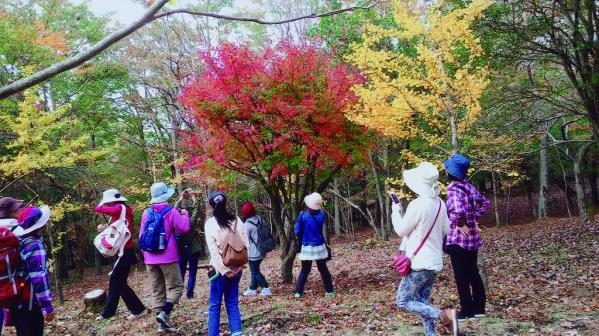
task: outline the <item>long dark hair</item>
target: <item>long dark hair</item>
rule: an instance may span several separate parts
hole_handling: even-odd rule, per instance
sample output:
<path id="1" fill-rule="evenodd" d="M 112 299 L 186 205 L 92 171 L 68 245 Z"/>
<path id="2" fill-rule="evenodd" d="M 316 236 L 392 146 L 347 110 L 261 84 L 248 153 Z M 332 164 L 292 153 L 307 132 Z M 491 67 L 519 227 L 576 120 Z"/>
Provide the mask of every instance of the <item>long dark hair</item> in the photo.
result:
<path id="1" fill-rule="evenodd" d="M 226 205 L 227 203 L 226 195 L 221 192 L 216 192 L 209 196 L 209 202 L 213 209 L 213 214 L 219 226 L 223 229 L 231 227 L 231 221 L 236 219 L 235 215 L 229 212 Z"/>

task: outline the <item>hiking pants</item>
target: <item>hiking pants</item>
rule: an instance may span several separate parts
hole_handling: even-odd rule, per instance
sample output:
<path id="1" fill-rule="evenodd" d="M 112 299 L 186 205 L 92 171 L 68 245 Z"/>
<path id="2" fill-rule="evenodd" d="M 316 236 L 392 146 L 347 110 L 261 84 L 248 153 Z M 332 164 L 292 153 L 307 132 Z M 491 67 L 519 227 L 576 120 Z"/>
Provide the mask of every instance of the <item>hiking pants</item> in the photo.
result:
<path id="1" fill-rule="evenodd" d="M 467 250 L 458 245 L 453 244 L 446 247 L 450 257 L 453 270 L 461 307 L 461 313 L 465 316 L 471 316 L 475 314 L 481 314 L 485 313 L 485 306 L 486 296 L 483 282 L 477 264 L 477 258 L 478 250 Z"/>
<path id="2" fill-rule="evenodd" d="M 225 306 L 228 318 L 230 333 L 233 336 L 242 335 L 242 326 L 239 308 L 239 285 L 242 273 L 241 271 L 232 278 L 222 275 L 210 282 L 209 312 L 208 310 L 208 336 L 218 336 L 220 327 L 220 316 L 222 300 L 224 295 Z"/>
<path id="3" fill-rule="evenodd" d="M 127 283 L 130 267 L 137 262 L 134 249 L 130 248 L 124 250 L 123 256 L 116 263 L 110 276 L 108 292 L 107 302 L 101 313 L 104 318 L 109 318 L 115 315 L 117 310 L 120 298 L 122 298 L 129 311 L 135 315 L 142 313 L 145 309 L 145 307 L 131 287 Z"/>
<path id="4" fill-rule="evenodd" d="M 260 270 L 260 265 L 263 260 L 261 259 L 259 260 L 249 260 L 249 266 L 251 274 L 250 275 L 250 281 L 249 290 L 255 290 L 259 287 L 264 288 L 270 288 L 264 276 Z"/>
<path id="5" fill-rule="evenodd" d="M 425 336 L 432 336 L 436 335 L 435 326 L 435 321 L 441 318 L 441 310 L 429 304 L 430 299 L 434 282 L 436 276 L 436 272 L 431 270 L 421 270 L 419 271 L 412 271 L 405 277 L 401 281 L 396 294 L 396 303 L 399 308 L 407 312 L 414 313 L 419 315 L 423 318 L 424 332 Z"/>
<path id="6" fill-rule="evenodd" d="M 309 274 L 311 272 L 312 264 L 312 260 L 301 260 L 301 270 L 299 275 L 297 281 L 295 292 L 303 295 L 305 285 Z M 317 267 L 321 275 L 324 286 L 327 293 L 330 293 L 334 291 L 333 286 L 332 277 L 329 271 L 325 259 L 316 260 Z"/>
<path id="7" fill-rule="evenodd" d="M 158 312 L 162 310 L 166 301 L 174 304 L 178 303 L 183 291 L 183 283 L 180 270 L 177 262 L 166 264 L 146 264 L 146 268 L 148 277 L 151 301 L 151 308 Z"/>
<path id="8" fill-rule="evenodd" d="M 193 298 L 197 272 L 197 268 L 200 256 L 200 251 L 189 256 L 181 256 L 179 259 L 179 267 L 181 274 L 183 280 L 184 280 L 187 267 L 189 264 L 189 275 L 187 285 L 187 289 L 186 298 Z"/>

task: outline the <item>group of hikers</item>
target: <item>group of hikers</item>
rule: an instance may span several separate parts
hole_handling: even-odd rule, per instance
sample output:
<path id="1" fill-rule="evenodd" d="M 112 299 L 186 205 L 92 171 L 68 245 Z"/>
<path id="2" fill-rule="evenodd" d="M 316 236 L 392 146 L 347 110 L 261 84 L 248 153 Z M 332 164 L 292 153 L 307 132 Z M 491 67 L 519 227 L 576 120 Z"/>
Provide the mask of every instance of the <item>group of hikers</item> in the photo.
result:
<path id="1" fill-rule="evenodd" d="M 485 291 L 477 264 L 477 252 L 482 243 L 477 221 L 489 206 L 489 201 L 466 179 L 470 162 L 464 155 L 456 154 L 443 164 L 451 182 L 448 187 L 446 204 L 440 197 L 439 172 L 433 164 L 426 162 L 402 173 L 405 183 L 418 197 L 410 202 L 404 214 L 400 201 L 392 205 L 392 222 L 395 232 L 403 238 L 395 265 L 402 278 L 395 298 L 398 308 L 423 316 L 425 336 L 436 335 L 435 327 L 436 321 L 457 336 L 459 320 L 485 317 Z M 201 210 L 195 192 L 189 189 L 182 192 L 174 206 L 168 204 L 176 190 L 165 183 L 156 183 L 150 187 L 150 206 L 141 216 L 138 244 L 143 256 L 150 293 L 149 306 L 145 306 L 127 282 L 131 267 L 138 262 L 133 241 L 134 215 L 124 196 L 116 189 L 107 189 L 95 211 L 111 217 L 109 225 L 98 225 L 97 248 L 106 255 L 114 255 L 110 276 L 107 301 L 97 320 L 114 317 L 121 297 L 131 314 L 128 318 L 135 319 L 144 316 L 150 311 L 154 311 L 158 333 L 173 329 L 170 319 L 171 312 L 183 294 L 183 278 L 189 270 L 186 297 L 193 298 L 201 246 L 199 228 L 195 227 Z M 270 286 L 259 268 L 266 254 L 274 248 L 270 227 L 257 213 L 253 204 L 246 201 L 241 208 L 241 219 L 227 207 L 227 195 L 220 191 L 209 194 L 208 201 L 213 213 L 205 222 L 203 231 L 210 256 L 208 270 L 210 284 L 208 314 L 208 336 L 219 335 L 221 306 L 224 298 L 231 336 L 242 335 L 242 326 L 239 308 L 239 286 L 243 269 L 249 264 L 250 275 L 249 288 L 242 293 L 247 296 L 258 295 L 266 297 L 273 295 Z M 0 201 L 0 247 L 4 247 L 9 237 L 16 241 L 17 265 L 15 276 L 0 260 L 0 310 L 0 314 L 8 313 L 18 335 L 43 335 L 44 322 L 54 318 L 48 275 L 47 255 L 42 238 L 44 229 L 50 218 L 49 207 L 22 206 L 24 202 L 5 196 Z M 302 265 L 292 297 L 301 299 L 314 261 L 322 278 L 326 297 L 334 297 L 333 278 L 326 264 L 331 258 L 331 250 L 325 239 L 326 219 L 321 194 L 313 193 L 304 198 L 306 209 L 297 216 L 294 227 L 296 250 Z M 462 310 L 449 309 L 441 310 L 429 303 L 436 274 L 443 270 L 443 252 L 449 253 Z M 23 288 L 10 295 L 14 284 Z"/>

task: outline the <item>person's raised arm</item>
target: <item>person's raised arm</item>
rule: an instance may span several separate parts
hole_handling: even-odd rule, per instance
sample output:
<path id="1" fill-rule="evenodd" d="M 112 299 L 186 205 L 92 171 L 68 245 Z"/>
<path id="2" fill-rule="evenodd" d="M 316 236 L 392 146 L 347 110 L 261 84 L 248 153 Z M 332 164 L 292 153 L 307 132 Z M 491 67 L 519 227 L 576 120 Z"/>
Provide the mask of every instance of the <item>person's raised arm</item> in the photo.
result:
<path id="1" fill-rule="evenodd" d="M 115 216 L 120 215 L 122 209 L 121 204 L 116 204 L 114 205 L 106 205 L 96 206 L 95 209 L 96 212 L 105 215 L 111 216 Z"/>
<path id="2" fill-rule="evenodd" d="M 392 222 L 394 230 L 400 237 L 405 237 L 409 235 L 416 226 L 420 219 L 420 210 L 413 200 L 408 206 L 405 213 L 403 217 L 400 215 L 399 207 L 394 205 L 392 208 Z"/>
<path id="3" fill-rule="evenodd" d="M 173 227 L 176 232 L 180 234 L 185 234 L 189 232 L 190 226 L 190 221 L 189 216 L 186 210 L 182 210 L 181 214 L 176 208 L 175 208 L 171 210 L 172 213 L 171 218 L 173 222 Z"/>

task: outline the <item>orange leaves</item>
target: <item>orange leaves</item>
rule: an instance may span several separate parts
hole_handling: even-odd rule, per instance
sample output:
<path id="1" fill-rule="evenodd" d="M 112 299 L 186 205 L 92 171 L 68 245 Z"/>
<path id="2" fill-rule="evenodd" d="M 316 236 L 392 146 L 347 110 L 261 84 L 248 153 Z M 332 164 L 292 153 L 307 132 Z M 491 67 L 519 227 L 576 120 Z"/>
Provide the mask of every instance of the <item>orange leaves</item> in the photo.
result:
<path id="1" fill-rule="evenodd" d="M 35 38 L 34 43 L 41 46 L 50 48 L 54 51 L 59 55 L 65 55 L 68 49 L 66 37 L 64 32 L 60 31 L 51 31 L 46 28 L 41 22 L 36 22 L 34 26 L 37 30 L 38 33 Z"/>

